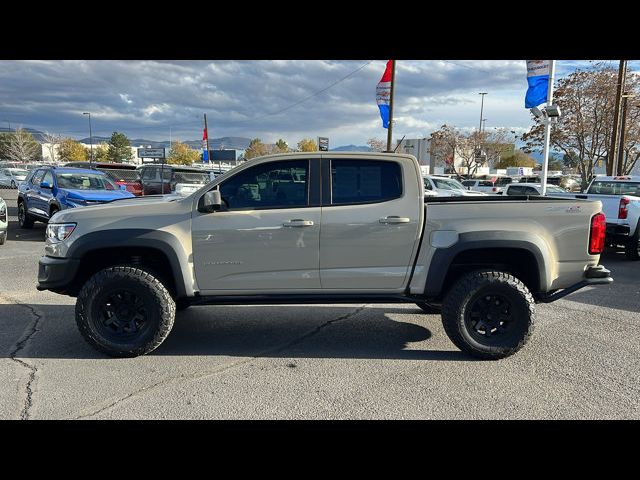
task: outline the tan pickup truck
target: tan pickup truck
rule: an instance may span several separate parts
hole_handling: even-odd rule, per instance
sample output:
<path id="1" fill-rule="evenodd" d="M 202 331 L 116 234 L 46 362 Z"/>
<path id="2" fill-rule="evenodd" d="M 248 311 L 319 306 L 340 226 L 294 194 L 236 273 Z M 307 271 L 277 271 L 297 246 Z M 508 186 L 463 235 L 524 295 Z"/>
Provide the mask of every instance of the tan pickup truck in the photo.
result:
<path id="1" fill-rule="evenodd" d="M 317 152 L 276 155 L 251 160 L 219 177 L 188 197 L 164 196 L 120 200 L 107 204 L 57 212 L 48 224 L 45 254 L 39 262 L 38 289 L 76 296 L 76 322 L 82 334 L 93 347 L 112 356 L 136 356 L 155 350 L 171 331 L 176 311 L 193 305 L 315 303 L 415 303 L 430 313 L 441 312 L 446 332 L 455 345 L 469 354 L 486 359 L 502 358 L 519 350 L 532 335 L 536 302 L 551 302 L 588 285 L 611 283 L 609 271 L 597 264 L 604 245 L 605 221 L 600 202 L 536 197 L 425 197 L 420 168 L 414 156 L 388 153 Z"/>

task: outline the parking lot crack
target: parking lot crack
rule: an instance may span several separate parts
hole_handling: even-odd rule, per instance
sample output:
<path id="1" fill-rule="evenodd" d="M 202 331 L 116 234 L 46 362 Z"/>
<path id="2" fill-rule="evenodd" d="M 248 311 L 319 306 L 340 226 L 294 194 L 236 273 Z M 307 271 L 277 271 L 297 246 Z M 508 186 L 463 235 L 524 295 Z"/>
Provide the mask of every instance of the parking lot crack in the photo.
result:
<path id="1" fill-rule="evenodd" d="M 3 300 L 9 300 L 9 303 L 25 308 L 29 311 L 33 318 L 32 322 L 26 330 L 21 338 L 15 345 L 13 349 L 9 354 L 10 359 L 22 367 L 28 370 L 29 373 L 25 390 L 25 397 L 19 419 L 26 420 L 30 419 L 31 410 L 33 403 L 34 387 L 36 375 L 38 371 L 37 367 L 19 358 L 20 353 L 39 330 L 39 323 L 42 317 L 32 306 L 18 302 L 14 299 L 9 299 L 3 296 Z"/>
<path id="2" fill-rule="evenodd" d="M 256 359 L 263 358 L 295 346 L 316 335 L 333 324 L 346 320 L 355 316 L 365 309 L 367 305 L 362 305 L 354 310 L 336 318 L 328 320 L 310 331 L 286 343 L 273 348 L 268 349 L 248 358 L 216 367 L 216 368 L 190 374 L 179 374 L 181 375 L 166 378 L 149 386 L 145 386 L 118 399 L 109 404 L 89 413 L 75 416 L 74 419 L 84 419 L 89 418 L 111 409 L 117 405 L 127 400 L 144 394 L 152 391 L 159 387 L 167 385 L 174 382 L 188 380 L 195 380 L 218 374 L 248 363 Z"/>

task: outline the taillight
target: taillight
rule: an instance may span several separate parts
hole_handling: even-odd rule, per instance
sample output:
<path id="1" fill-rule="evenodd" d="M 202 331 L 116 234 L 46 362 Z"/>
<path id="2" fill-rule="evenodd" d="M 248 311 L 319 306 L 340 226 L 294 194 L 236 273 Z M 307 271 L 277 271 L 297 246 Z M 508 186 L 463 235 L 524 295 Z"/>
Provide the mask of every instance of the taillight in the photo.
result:
<path id="1" fill-rule="evenodd" d="M 627 219 L 628 213 L 628 208 L 627 206 L 630 202 L 629 198 L 623 197 L 620 200 L 619 206 L 618 219 Z"/>
<path id="2" fill-rule="evenodd" d="M 601 254 L 603 252 L 605 243 L 606 219 L 605 215 L 602 213 L 598 213 L 592 217 L 591 222 L 588 253 L 591 255 Z"/>
<path id="3" fill-rule="evenodd" d="M 496 186 L 495 188 L 494 186 L 492 189 L 493 192 L 496 192 L 497 190 Z"/>

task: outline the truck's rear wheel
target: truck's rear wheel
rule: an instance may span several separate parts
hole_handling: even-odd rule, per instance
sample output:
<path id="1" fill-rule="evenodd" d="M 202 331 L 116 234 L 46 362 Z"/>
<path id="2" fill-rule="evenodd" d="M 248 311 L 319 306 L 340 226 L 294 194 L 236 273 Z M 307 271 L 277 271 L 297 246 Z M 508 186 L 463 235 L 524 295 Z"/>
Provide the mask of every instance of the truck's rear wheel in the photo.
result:
<path id="1" fill-rule="evenodd" d="M 513 354 L 525 345 L 533 332 L 535 316 L 535 302 L 527 287 L 518 279 L 507 273 L 495 271 L 475 271 L 461 277 L 445 297 L 442 309 L 442 317 L 444 329 L 453 343 L 463 351 L 481 359 L 500 359 Z"/>
<path id="2" fill-rule="evenodd" d="M 109 355 L 117 357 L 133 357 L 149 353 L 159 346 L 169 334 L 174 322 L 176 306 L 169 292 L 157 278 L 143 269 L 124 266 L 113 266 L 100 271 L 91 277 L 82 288 L 77 299 L 75 312 L 77 325 L 85 340 L 96 349 Z"/>
<path id="3" fill-rule="evenodd" d="M 634 234 L 629 240 L 625 247 L 625 254 L 628 259 L 635 261 L 640 260 L 640 221 L 639 221 Z"/>
<path id="4" fill-rule="evenodd" d="M 424 311 L 425 313 L 430 314 L 440 314 L 442 310 L 441 307 L 429 304 L 426 302 L 416 302 L 416 305 Z"/>

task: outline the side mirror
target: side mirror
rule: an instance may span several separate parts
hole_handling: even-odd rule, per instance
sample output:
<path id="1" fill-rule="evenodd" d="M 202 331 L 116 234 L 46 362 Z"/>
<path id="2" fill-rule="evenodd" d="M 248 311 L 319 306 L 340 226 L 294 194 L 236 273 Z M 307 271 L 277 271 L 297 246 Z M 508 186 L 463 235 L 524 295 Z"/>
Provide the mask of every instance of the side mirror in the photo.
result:
<path id="1" fill-rule="evenodd" d="M 52 189 L 52 187 L 49 183 L 49 182 L 44 181 L 40 183 L 40 187 L 46 189 Z"/>
<path id="2" fill-rule="evenodd" d="M 126 191 L 126 185 L 120 185 L 119 188 L 120 186 L 120 190 Z"/>
<path id="3" fill-rule="evenodd" d="M 199 209 L 197 210 L 203 213 L 210 213 L 221 209 L 222 201 L 220 191 L 216 189 L 217 190 L 212 190 L 204 194 L 200 201 Z"/>

